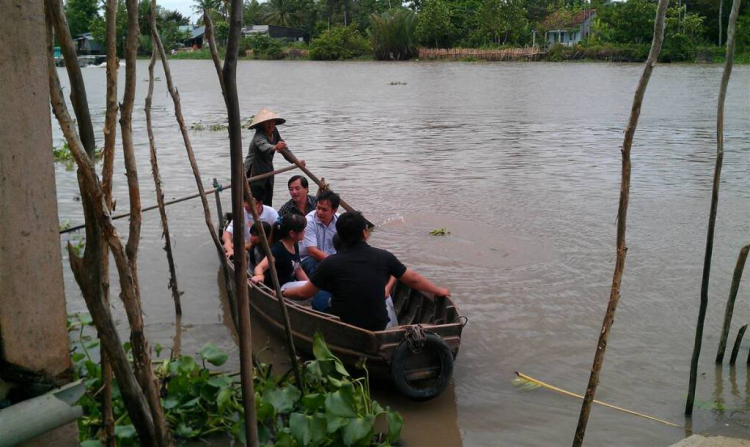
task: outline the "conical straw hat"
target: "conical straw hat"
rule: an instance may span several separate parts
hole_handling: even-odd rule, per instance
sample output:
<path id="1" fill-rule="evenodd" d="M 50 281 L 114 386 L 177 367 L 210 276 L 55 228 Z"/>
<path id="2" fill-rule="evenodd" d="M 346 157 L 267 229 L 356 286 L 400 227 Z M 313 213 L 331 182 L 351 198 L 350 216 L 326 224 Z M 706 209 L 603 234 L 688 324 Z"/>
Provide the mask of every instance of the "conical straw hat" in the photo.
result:
<path id="1" fill-rule="evenodd" d="M 277 125 L 284 124 L 286 120 L 277 116 L 276 114 L 265 107 L 262 107 L 255 115 L 249 127 L 251 129 L 253 129 L 264 122 L 272 120 L 275 120 Z"/>

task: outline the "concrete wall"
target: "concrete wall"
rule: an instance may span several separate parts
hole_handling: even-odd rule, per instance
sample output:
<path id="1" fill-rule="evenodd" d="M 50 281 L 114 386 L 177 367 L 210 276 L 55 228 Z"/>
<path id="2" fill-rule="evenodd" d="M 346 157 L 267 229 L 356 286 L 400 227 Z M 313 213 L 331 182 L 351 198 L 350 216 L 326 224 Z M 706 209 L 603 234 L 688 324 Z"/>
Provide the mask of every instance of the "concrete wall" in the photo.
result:
<path id="1" fill-rule="evenodd" d="M 41 373 L 53 379 L 70 368 L 66 322 L 66 308 L 64 292 L 52 147 L 43 4 L 43 0 L 0 0 L 0 66 L 3 72 L 0 84 L 0 202 L 0 359 L 3 363 Z"/>

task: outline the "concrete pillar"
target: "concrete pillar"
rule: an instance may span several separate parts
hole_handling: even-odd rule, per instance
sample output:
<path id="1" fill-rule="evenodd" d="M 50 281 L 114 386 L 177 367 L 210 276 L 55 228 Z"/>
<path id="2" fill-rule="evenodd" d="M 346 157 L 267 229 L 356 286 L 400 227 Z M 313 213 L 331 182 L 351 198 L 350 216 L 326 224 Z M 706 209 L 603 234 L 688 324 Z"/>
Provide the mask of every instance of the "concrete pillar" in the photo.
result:
<path id="1" fill-rule="evenodd" d="M 59 234 L 47 74 L 43 0 L 0 0 L 0 65 L 3 74 L 0 86 L 0 360 L 0 376 L 9 369 L 17 368 L 34 372 L 59 383 L 71 366 L 66 325 L 66 313 Z"/>

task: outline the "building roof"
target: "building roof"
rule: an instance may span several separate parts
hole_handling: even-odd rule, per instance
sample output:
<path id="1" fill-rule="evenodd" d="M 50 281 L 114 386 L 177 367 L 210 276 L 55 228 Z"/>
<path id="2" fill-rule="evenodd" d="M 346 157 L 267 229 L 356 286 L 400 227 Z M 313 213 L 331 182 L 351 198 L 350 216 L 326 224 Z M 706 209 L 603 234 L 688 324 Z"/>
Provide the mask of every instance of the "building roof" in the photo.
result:
<path id="1" fill-rule="evenodd" d="M 185 32 L 190 33 L 189 39 L 194 39 L 203 36 L 205 33 L 205 26 L 198 27 L 191 25 L 185 25 L 177 27 L 180 32 Z"/>
<path id="2" fill-rule="evenodd" d="M 590 9 L 581 10 L 576 13 L 572 14 L 568 10 L 562 9 L 549 15 L 542 23 L 545 29 L 550 31 L 557 30 L 567 30 L 577 28 L 587 20 L 594 17 L 596 14 L 596 10 Z"/>
<path id="3" fill-rule="evenodd" d="M 93 41 L 94 39 L 91 33 L 89 32 L 85 33 L 84 33 L 76 37 L 74 40 L 78 41 L 79 40 L 88 40 Z"/>

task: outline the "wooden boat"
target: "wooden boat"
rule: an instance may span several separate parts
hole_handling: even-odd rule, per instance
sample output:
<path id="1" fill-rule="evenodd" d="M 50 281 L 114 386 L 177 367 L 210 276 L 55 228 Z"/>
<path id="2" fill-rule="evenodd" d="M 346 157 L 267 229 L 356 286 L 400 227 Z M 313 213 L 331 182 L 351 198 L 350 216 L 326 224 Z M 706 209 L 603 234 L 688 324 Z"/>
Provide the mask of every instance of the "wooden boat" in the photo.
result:
<path id="1" fill-rule="evenodd" d="M 427 400 L 437 396 L 446 388 L 452 375 L 453 363 L 458 353 L 462 330 L 467 318 L 460 315 L 454 303 L 447 297 L 433 297 L 412 289 L 404 283 L 397 282 L 392 293 L 394 307 L 400 326 L 376 332 L 367 330 L 342 322 L 337 316 L 313 310 L 309 305 L 287 299 L 286 303 L 296 349 L 312 356 L 313 335 L 319 330 L 331 351 L 348 366 L 354 366 L 363 360 L 371 377 L 391 378 L 401 393 L 415 400 Z M 274 291 L 262 284 L 253 284 L 248 281 L 250 310 L 261 318 L 278 336 L 285 338 L 284 322 L 280 306 Z M 231 278 L 233 265 L 229 264 Z M 419 332 L 417 325 L 425 332 Z M 424 342 L 419 346 L 420 337 Z"/>

